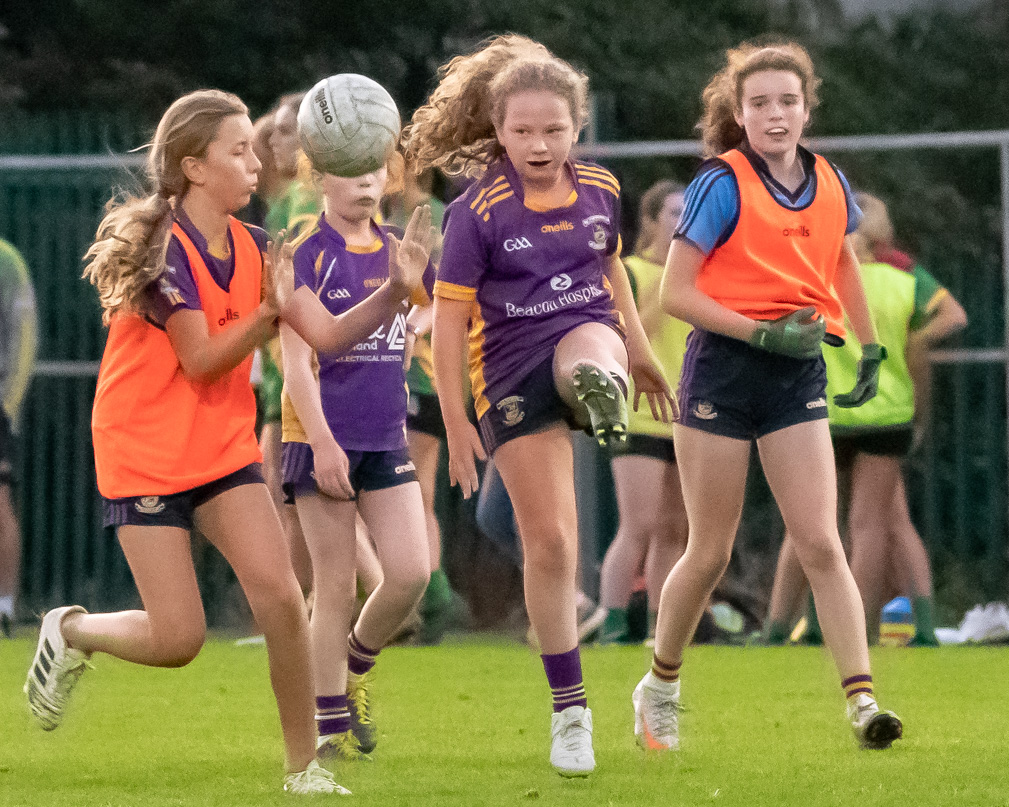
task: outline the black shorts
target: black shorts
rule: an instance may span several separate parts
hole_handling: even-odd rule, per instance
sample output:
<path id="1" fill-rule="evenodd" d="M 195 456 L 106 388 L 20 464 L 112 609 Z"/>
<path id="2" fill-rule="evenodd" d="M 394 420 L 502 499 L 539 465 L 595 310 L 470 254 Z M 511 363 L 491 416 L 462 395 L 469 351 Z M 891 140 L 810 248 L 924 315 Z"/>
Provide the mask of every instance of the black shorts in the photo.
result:
<path id="1" fill-rule="evenodd" d="M 436 394 L 417 393 L 410 391 L 408 401 L 406 425 L 408 430 L 426 434 L 439 439 L 445 438 L 445 429 L 438 398 Z"/>
<path id="2" fill-rule="evenodd" d="M 193 529 L 193 514 L 196 508 L 228 490 L 247 484 L 264 484 L 261 463 L 253 463 L 221 478 L 189 490 L 167 495 L 152 495 L 109 499 L 102 496 L 105 527 L 134 526 L 160 526 L 177 527 L 188 530 Z"/>
<path id="3" fill-rule="evenodd" d="M 574 413 L 562 399 L 556 389 L 553 372 L 553 354 L 538 365 L 526 376 L 518 381 L 496 400 L 490 401 L 490 407 L 479 419 L 479 429 L 486 452 L 490 456 L 503 444 L 518 437 L 538 432 L 558 423 L 566 423 L 571 429 L 580 429 L 584 427 L 576 422 Z"/>
<path id="4" fill-rule="evenodd" d="M 410 457 L 408 447 L 384 451 L 345 451 L 349 462 L 349 478 L 355 494 L 361 491 L 372 491 L 391 488 L 417 480 L 415 466 Z M 314 477 L 314 454 L 309 443 L 289 442 L 283 444 L 282 457 L 282 485 L 285 503 L 294 504 L 297 497 L 319 492 Z"/>
<path id="5" fill-rule="evenodd" d="M 675 464 L 676 460 L 673 439 L 651 435 L 629 433 L 625 444 L 618 445 L 613 456 L 621 456 L 634 455 L 651 457 L 670 464 Z"/>
<path id="6" fill-rule="evenodd" d="M 835 454 L 838 462 L 850 462 L 858 452 L 878 456 L 905 457 L 910 450 L 913 440 L 913 428 L 908 423 L 897 426 L 856 433 L 836 434 L 832 435 Z"/>
<path id="7" fill-rule="evenodd" d="M 798 359 L 761 350 L 739 340 L 695 328 L 688 338 L 678 393 L 681 413 L 679 422 L 685 426 L 728 437 L 751 440 L 800 423 L 827 418 L 825 364 L 823 358 Z"/>
<path id="8" fill-rule="evenodd" d="M 14 439 L 10 422 L 1 405 L 0 407 L 0 485 L 10 486 L 13 481 L 14 449 Z"/>

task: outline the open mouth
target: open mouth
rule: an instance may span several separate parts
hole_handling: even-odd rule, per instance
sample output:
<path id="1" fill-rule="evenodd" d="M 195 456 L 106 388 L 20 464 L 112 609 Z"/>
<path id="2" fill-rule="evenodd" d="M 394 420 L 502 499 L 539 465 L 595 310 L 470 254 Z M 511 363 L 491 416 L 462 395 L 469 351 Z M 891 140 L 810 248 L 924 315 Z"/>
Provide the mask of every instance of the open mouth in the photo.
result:
<path id="1" fill-rule="evenodd" d="M 766 131 L 766 134 L 770 136 L 784 136 L 788 134 L 787 128 L 780 127 L 776 127 Z"/>
<path id="2" fill-rule="evenodd" d="M 527 161 L 528 165 L 535 168 L 539 168 L 548 166 L 552 161 L 548 159 L 544 160 L 531 160 Z"/>

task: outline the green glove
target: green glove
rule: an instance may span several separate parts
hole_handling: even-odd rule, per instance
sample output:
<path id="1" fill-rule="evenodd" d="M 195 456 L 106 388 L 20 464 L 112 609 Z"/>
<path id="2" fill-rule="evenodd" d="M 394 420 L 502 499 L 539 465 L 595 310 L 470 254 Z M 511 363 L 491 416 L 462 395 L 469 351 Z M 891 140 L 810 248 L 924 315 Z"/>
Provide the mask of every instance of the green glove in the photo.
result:
<path id="1" fill-rule="evenodd" d="M 887 357 L 886 347 L 876 343 L 870 343 L 862 346 L 862 357 L 858 364 L 856 381 L 853 389 L 848 393 L 833 396 L 835 405 L 842 408 L 853 408 L 863 405 L 877 394 L 878 378 L 880 365 Z"/>
<path id="2" fill-rule="evenodd" d="M 827 331 L 824 319 L 818 316 L 814 307 L 810 306 L 771 321 L 759 321 L 756 328 L 748 344 L 767 351 L 801 359 L 817 358 L 821 355 L 821 344 Z"/>

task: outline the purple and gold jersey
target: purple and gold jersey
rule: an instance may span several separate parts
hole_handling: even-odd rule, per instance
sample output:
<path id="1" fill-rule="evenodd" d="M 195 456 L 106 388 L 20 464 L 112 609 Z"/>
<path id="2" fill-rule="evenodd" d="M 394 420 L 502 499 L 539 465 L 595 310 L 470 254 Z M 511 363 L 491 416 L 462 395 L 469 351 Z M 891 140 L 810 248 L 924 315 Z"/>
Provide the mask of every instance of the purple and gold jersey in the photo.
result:
<path id="1" fill-rule="evenodd" d="M 320 394 L 323 412 L 335 439 L 344 450 L 363 451 L 386 451 L 406 447 L 407 390 L 403 365 L 405 346 L 407 308 L 406 304 L 364 340 L 342 355 L 318 354 Z M 327 223 L 323 214 L 312 233 L 301 244 L 294 254 L 295 288 L 308 285 L 332 315 L 339 315 L 366 299 L 388 279 L 389 255 L 387 239 L 392 228 L 372 225 L 376 238 L 370 247 L 348 246 L 342 236 Z M 293 407 L 285 405 L 285 441 L 304 442 L 303 430 L 288 423 Z M 433 288 L 434 270 L 430 263 L 424 275 L 424 284 L 429 294 Z M 292 437 L 300 431 L 300 440 Z"/>
<path id="2" fill-rule="evenodd" d="M 536 210 L 525 204 L 521 180 L 507 157 L 489 167 L 485 175 L 449 206 L 445 215 L 443 252 L 434 294 L 451 300 L 472 301 L 469 366 L 477 416 L 482 416 L 506 385 L 524 377 L 551 354 L 562 336 L 576 326 L 592 321 L 617 322 L 610 286 L 603 273 L 609 257 L 619 253 L 620 210 L 618 181 L 604 167 L 571 160 L 566 165 L 575 189 L 565 206 L 547 210 Z"/>

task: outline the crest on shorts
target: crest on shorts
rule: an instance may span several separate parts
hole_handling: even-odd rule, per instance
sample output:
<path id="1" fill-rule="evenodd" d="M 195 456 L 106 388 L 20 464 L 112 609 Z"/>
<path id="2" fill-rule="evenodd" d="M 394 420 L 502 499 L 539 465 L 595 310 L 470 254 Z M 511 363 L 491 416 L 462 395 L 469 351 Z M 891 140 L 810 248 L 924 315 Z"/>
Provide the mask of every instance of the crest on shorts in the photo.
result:
<path id="1" fill-rule="evenodd" d="M 698 418 L 704 420 L 713 420 L 718 416 L 712 403 L 705 401 L 699 401 L 694 405 L 693 414 Z"/>
<path id="2" fill-rule="evenodd" d="M 160 501 L 160 496 L 146 496 L 140 498 L 135 504 L 135 509 L 139 512 L 146 515 L 154 515 L 160 513 L 165 510 L 165 504 Z"/>
<path id="3" fill-rule="evenodd" d="M 501 400 L 496 406 L 498 410 L 502 412 L 503 418 L 503 425 L 508 426 L 515 426 L 523 420 L 525 415 L 522 405 L 525 401 L 524 397 L 515 395 Z"/>

